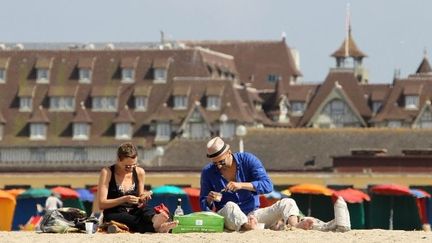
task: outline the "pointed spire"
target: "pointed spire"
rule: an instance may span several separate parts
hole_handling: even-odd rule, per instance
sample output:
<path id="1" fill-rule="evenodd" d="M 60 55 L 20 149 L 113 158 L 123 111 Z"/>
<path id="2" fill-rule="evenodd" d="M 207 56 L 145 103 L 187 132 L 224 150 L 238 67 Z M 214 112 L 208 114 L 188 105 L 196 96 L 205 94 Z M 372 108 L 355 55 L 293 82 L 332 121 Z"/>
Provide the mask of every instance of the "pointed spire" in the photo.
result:
<path id="1" fill-rule="evenodd" d="M 350 9 L 350 5 L 351 4 L 347 3 L 346 16 L 346 36 L 345 40 L 349 40 L 349 39 L 351 35 L 351 26 Z M 345 41 L 345 57 L 348 57 L 349 55 L 349 41 Z"/>
<path id="2" fill-rule="evenodd" d="M 350 5 L 348 2 L 347 7 L 346 13 L 345 28 L 345 38 L 342 44 L 339 49 L 338 49 L 331 55 L 332 57 L 341 58 L 351 57 L 356 58 L 362 58 L 368 56 L 362 52 L 357 46 L 352 36 L 351 18 L 350 9 Z"/>
<path id="3" fill-rule="evenodd" d="M 424 55 L 423 59 L 418 68 L 416 71 L 417 74 L 425 74 L 432 73 L 432 69 L 430 64 L 428 60 L 426 47 L 424 50 Z"/>

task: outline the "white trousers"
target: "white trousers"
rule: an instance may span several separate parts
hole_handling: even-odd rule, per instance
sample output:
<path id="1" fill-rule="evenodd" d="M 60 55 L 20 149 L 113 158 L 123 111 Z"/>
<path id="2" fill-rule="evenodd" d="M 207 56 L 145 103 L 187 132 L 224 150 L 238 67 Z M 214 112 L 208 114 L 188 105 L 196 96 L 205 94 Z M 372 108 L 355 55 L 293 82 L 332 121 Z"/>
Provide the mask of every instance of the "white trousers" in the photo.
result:
<path id="1" fill-rule="evenodd" d="M 283 198 L 271 206 L 264 208 L 260 208 L 248 214 L 250 215 L 254 215 L 259 223 L 264 223 L 266 228 L 273 228 L 281 219 L 285 224 L 290 216 L 299 216 L 300 211 L 295 201 L 290 198 Z M 335 231 L 342 232 L 349 231 L 351 227 L 349 211 L 346 203 L 340 196 L 334 205 L 335 219 L 328 222 L 324 222 L 316 218 L 310 217 L 306 217 L 302 219 L 310 218 L 313 222 L 312 229 L 320 231 Z M 239 231 L 242 225 L 248 222 L 248 216 L 244 214 L 236 203 L 232 202 L 228 202 L 224 208 L 220 209 L 217 213 L 225 218 L 225 228 L 232 230 Z"/>
<path id="2" fill-rule="evenodd" d="M 285 223 L 290 216 L 299 216 L 299 209 L 296 203 L 293 199 L 289 198 L 283 198 L 271 206 L 264 208 L 260 208 L 248 214 L 250 215 L 254 215 L 259 223 L 264 223 L 266 228 L 270 228 L 278 223 L 278 221 L 282 219 Z M 224 207 L 217 212 L 220 215 L 224 217 L 225 223 L 225 228 L 232 230 L 239 231 L 242 225 L 248 222 L 248 217 L 242 212 L 240 208 L 236 203 L 232 202 L 228 202 Z"/>

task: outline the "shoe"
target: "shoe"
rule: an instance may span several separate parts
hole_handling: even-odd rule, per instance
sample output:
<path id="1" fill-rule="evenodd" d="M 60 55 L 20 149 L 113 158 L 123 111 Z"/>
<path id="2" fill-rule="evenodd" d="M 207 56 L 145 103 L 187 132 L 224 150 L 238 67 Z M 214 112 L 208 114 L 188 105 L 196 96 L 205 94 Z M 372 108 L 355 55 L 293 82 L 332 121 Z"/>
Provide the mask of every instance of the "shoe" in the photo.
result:
<path id="1" fill-rule="evenodd" d="M 107 229 L 107 233 L 111 234 L 113 233 L 117 233 L 121 232 L 120 228 L 117 226 L 113 224 L 112 224 L 108 226 Z"/>
<path id="2" fill-rule="evenodd" d="M 334 209 L 335 217 L 336 228 L 335 231 L 338 232 L 345 232 L 351 230 L 350 217 L 347 205 L 343 198 L 339 196 L 334 205 Z"/>

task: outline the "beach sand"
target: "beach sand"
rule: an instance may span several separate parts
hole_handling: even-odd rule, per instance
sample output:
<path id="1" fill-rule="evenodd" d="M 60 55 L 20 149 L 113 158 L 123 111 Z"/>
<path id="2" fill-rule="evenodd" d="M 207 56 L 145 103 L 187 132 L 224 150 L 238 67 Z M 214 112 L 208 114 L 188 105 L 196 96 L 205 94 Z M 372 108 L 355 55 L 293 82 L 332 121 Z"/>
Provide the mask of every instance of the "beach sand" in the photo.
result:
<path id="1" fill-rule="evenodd" d="M 267 230 L 258 230 L 240 233 L 236 232 L 228 233 L 198 233 L 176 234 L 131 234 L 127 233 L 111 234 L 98 233 L 91 235 L 75 233 L 65 234 L 55 234 L 28 232 L 0 232 L 0 242 L 20 243 L 31 242 L 42 243 L 74 242 L 79 243 L 90 242 L 113 243 L 150 242 L 154 243 L 167 242 L 185 243 L 189 242 L 193 243 L 204 242 L 225 242 L 248 243 L 270 243 L 283 242 L 287 243 L 300 242 L 377 242 L 408 242 L 412 243 L 417 242 L 432 242 L 432 232 L 416 231 L 398 231 L 380 230 L 376 229 L 372 230 L 354 230 L 344 233 L 309 231 L 300 230 L 286 231 L 275 231 Z"/>

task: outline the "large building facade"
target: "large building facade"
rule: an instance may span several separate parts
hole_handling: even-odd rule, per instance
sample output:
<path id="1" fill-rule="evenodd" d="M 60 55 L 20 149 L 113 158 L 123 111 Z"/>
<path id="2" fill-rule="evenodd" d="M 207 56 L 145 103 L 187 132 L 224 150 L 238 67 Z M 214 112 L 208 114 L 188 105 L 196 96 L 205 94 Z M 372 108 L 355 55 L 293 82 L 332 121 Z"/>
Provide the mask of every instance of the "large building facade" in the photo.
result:
<path id="1" fill-rule="evenodd" d="M 64 46 L 0 45 L 0 172 L 61 171 L 96 171 L 115 160 L 115 148 L 124 141 L 132 141 L 138 146 L 141 163 L 152 170 L 197 171 L 205 158 L 198 156 L 182 157 L 183 152 L 198 153 L 206 139 L 218 135 L 237 144 L 236 129 L 240 126 L 245 126 L 254 133 L 245 138 L 247 146 L 266 159 L 275 160 L 270 154 L 280 153 L 269 148 L 291 149 L 288 144 L 270 145 L 284 140 L 279 134 L 286 134 L 295 141 L 303 141 L 306 145 L 311 143 L 304 129 L 320 134 L 343 133 L 344 129 L 359 129 L 366 133 L 376 133 L 375 129 L 402 128 L 412 130 L 432 128 L 432 115 L 430 98 L 432 94 L 432 70 L 426 54 L 415 72 L 405 78 L 396 77 L 387 84 L 372 84 L 362 63 L 366 55 L 357 47 L 350 31 L 340 47 L 332 55 L 336 63 L 322 83 L 302 82 L 297 53 L 286 44 L 285 39 L 273 41 L 192 41 L 129 46 L 104 45 Z M 316 171 L 327 171 L 332 167 L 329 157 L 346 154 L 354 147 L 361 148 L 374 147 L 374 143 L 364 139 L 332 154 L 313 146 L 308 149 L 294 142 L 292 146 L 302 147 L 302 155 L 288 154 L 268 164 L 271 171 L 304 171 L 303 162 L 313 157 L 317 162 Z M 411 147 L 424 148 L 430 145 L 415 143 Z M 260 136 L 266 138 L 270 144 L 261 143 Z M 277 131 L 272 138 L 267 137 Z"/>

